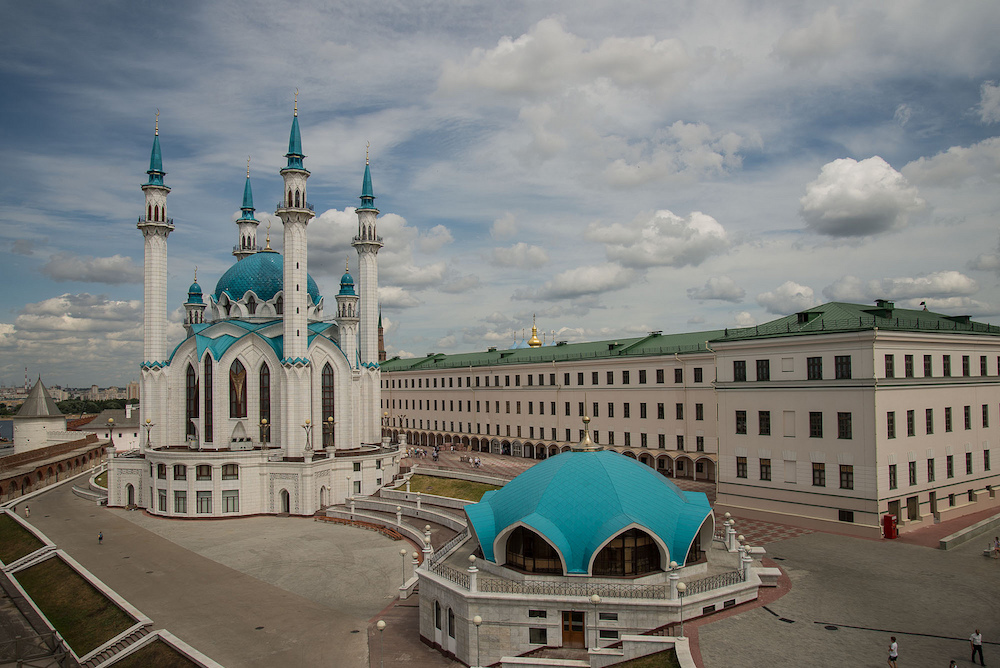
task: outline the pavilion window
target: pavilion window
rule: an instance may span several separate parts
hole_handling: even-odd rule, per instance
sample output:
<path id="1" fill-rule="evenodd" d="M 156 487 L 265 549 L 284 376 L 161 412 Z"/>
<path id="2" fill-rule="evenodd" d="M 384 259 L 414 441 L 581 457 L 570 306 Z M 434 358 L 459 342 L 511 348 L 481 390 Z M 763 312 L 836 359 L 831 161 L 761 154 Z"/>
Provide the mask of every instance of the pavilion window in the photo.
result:
<path id="1" fill-rule="evenodd" d="M 237 359 L 232 364 L 230 370 L 230 418 L 245 418 L 247 415 L 247 392 L 246 371 L 241 362 Z"/>
<path id="2" fill-rule="evenodd" d="M 544 538 L 527 528 L 520 526 L 515 529 L 507 539 L 506 554 L 506 561 L 507 565 L 529 572 L 562 574 L 563 570 L 558 553 Z"/>
<path id="3" fill-rule="evenodd" d="M 661 570 L 659 549 L 652 537 L 644 531 L 634 528 L 621 533 L 609 542 L 598 554 L 594 561 L 593 576 L 637 576 Z"/>

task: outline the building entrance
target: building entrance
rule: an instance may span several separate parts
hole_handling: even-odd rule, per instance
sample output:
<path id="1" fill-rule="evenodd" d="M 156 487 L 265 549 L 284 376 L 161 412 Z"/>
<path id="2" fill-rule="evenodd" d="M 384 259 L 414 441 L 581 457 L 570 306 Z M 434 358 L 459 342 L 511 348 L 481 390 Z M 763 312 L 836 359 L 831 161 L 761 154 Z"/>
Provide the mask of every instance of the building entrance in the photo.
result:
<path id="1" fill-rule="evenodd" d="M 585 613 L 577 611 L 562 611 L 562 646 L 568 648 L 586 648 L 585 627 Z"/>

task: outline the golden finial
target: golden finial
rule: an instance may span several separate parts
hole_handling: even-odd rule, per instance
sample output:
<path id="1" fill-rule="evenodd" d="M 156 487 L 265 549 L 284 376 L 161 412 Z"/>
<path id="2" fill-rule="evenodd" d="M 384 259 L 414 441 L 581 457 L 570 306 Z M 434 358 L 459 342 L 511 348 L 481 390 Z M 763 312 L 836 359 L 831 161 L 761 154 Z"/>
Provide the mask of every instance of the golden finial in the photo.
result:
<path id="1" fill-rule="evenodd" d="M 247 162 L 247 178 L 251 177 L 250 176 L 250 166 L 251 156 L 248 155 Z"/>
<path id="2" fill-rule="evenodd" d="M 533 313 L 532 335 L 528 342 L 529 347 L 535 348 L 536 347 L 541 347 L 543 343 L 539 339 L 537 335 L 537 327 L 535 323 L 535 316 Z"/>
<path id="3" fill-rule="evenodd" d="M 271 251 L 270 242 L 270 234 L 269 234 L 271 226 L 271 222 L 272 221 L 268 220 L 267 227 L 266 240 L 266 244 L 265 251 Z"/>
<path id="4" fill-rule="evenodd" d="M 157 108 L 155 116 L 154 133 L 155 136 L 158 136 L 158 118 L 160 113 L 158 109 Z"/>
<path id="5" fill-rule="evenodd" d="M 297 116 L 297 99 L 299 91 L 296 87 L 295 91 L 294 98 L 294 116 L 298 117 Z"/>
<path id="6" fill-rule="evenodd" d="M 345 273 L 349 273 L 349 258 L 345 257 Z"/>
<path id="7" fill-rule="evenodd" d="M 194 271 L 194 282 L 197 283 L 197 266 L 195 266 Z"/>
<path id="8" fill-rule="evenodd" d="M 369 157 L 370 141 L 366 141 L 366 165 L 370 164 L 369 163 Z"/>

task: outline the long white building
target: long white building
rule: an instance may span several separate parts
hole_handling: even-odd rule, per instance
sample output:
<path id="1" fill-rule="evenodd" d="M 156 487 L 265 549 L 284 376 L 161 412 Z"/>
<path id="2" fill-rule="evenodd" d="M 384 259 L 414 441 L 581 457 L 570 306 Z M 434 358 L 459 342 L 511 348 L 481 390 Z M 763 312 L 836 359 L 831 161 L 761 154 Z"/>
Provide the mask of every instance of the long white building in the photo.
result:
<path id="1" fill-rule="evenodd" d="M 398 473 L 399 451 L 380 438 L 380 372 L 377 356 L 377 253 L 382 244 L 378 235 L 370 168 L 366 160 L 355 243 L 362 272 L 357 285 L 348 271 L 342 276 L 333 318 L 324 316 L 324 298 L 308 272 L 307 227 L 315 212 L 307 197 L 307 179 L 296 105 L 282 177 L 282 196 L 275 213 L 283 222 L 284 254 L 257 245 L 257 227 L 248 167 L 234 253 L 236 260 L 207 297 L 195 279 L 184 305 L 187 337 L 170 350 L 165 339 L 167 316 L 167 239 L 176 226 L 167 214 L 167 195 L 157 126 L 146 185 L 144 214 L 137 223 L 145 241 L 144 361 L 141 366 L 140 454 L 112 459 L 110 467 L 109 504 L 144 507 L 152 514 L 175 517 L 225 517 L 264 513 L 306 515 L 354 494 L 370 494 Z"/>

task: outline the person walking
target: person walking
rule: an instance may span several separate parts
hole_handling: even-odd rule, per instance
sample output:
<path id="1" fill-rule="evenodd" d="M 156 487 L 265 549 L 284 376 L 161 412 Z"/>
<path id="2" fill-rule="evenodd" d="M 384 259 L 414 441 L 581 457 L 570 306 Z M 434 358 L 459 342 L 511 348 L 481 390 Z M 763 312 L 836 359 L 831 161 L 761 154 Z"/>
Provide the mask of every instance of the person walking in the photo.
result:
<path id="1" fill-rule="evenodd" d="M 27 518 L 30 517 L 30 509 L 28 505 L 26 503 L 24 509 L 26 519 Z"/>
<path id="2" fill-rule="evenodd" d="M 103 532 L 99 532 L 98 537 L 98 539 L 99 545 L 103 543 Z"/>
<path id="3" fill-rule="evenodd" d="M 970 637 L 970 642 L 972 650 L 971 662 L 975 663 L 976 654 L 978 653 L 981 666 L 985 666 L 982 649 L 982 636 L 979 629 L 975 629 L 974 633 Z"/>
<path id="4" fill-rule="evenodd" d="M 889 647 L 887 663 L 892 668 L 897 668 L 898 646 L 895 635 L 890 638 L 891 641 Z"/>

